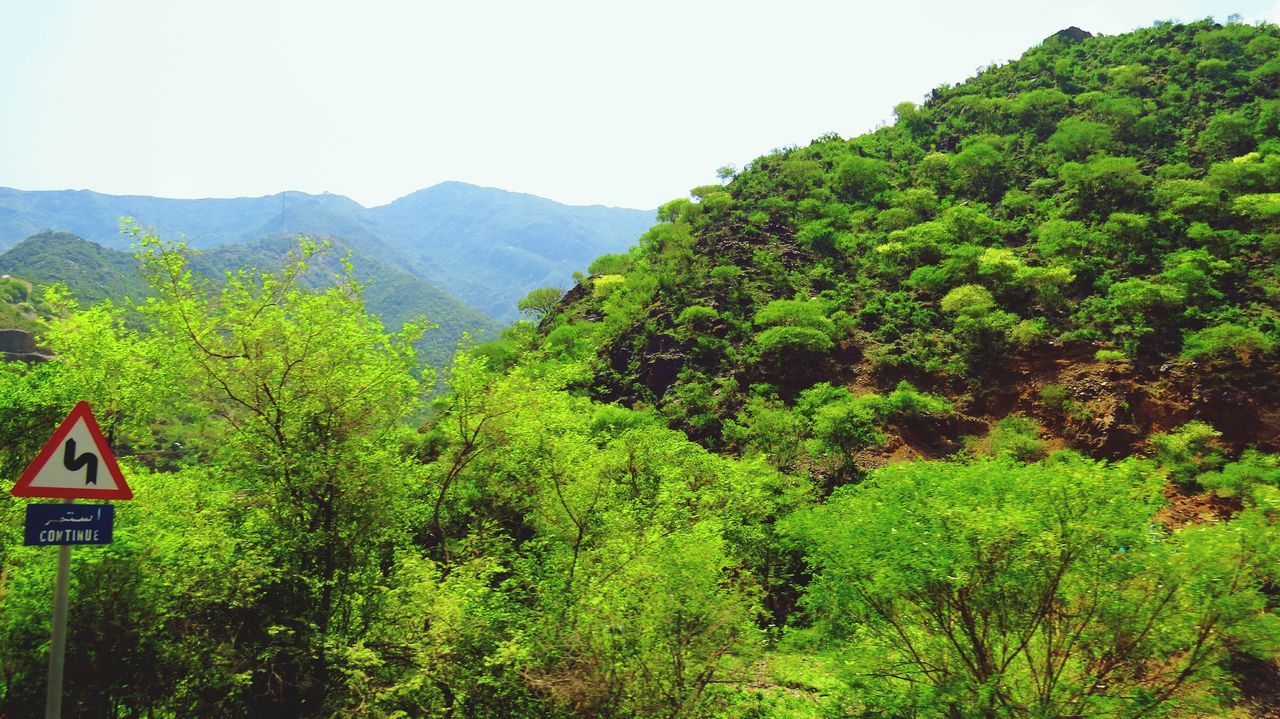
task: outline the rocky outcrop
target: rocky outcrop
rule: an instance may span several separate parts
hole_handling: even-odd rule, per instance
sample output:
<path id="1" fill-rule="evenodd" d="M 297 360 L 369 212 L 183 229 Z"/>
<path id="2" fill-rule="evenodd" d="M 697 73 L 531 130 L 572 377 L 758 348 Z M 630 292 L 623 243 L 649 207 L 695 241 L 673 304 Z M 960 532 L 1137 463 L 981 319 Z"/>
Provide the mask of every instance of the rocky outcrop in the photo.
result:
<path id="1" fill-rule="evenodd" d="M 51 358 L 48 350 L 37 346 L 33 335 L 29 331 L 18 329 L 0 329 L 0 351 L 5 361 L 43 362 Z"/>
<path id="2" fill-rule="evenodd" d="M 1085 39 L 1093 37 L 1093 34 L 1076 26 L 1072 26 L 1059 31 L 1045 40 L 1044 42 L 1048 43 L 1052 42 L 1064 44 L 1074 44 L 1080 42 Z"/>

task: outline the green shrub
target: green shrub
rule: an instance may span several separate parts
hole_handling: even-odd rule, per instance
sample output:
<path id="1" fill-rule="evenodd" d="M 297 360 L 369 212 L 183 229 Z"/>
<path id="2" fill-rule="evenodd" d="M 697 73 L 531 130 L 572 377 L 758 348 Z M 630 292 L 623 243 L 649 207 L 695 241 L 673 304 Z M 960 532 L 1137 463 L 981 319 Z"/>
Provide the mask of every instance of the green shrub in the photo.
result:
<path id="1" fill-rule="evenodd" d="M 593 278 L 593 283 L 592 296 L 597 299 L 603 299 L 611 294 L 625 283 L 625 277 L 620 274 L 609 274 Z"/>
<path id="2" fill-rule="evenodd" d="M 10 278 L 0 278 L 0 301 L 2 301 L 16 304 L 21 302 L 25 302 L 29 299 L 27 286 L 22 282 L 18 280 Z"/>
<path id="3" fill-rule="evenodd" d="M 1238 214 L 1246 218 L 1273 225 L 1280 222 L 1280 192 L 1241 195 L 1232 201 L 1232 209 Z"/>
<path id="4" fill-rule="evenodd" d="M 1070 400 L 1070 395 L 1069 391 L 1065 386 L 1055 383 L 1051 383 L 1043 386 L 1039 392 L 1039 397 L 1046 408 L 1057 411 L 1064 410 L 1067 404 Z"/>
<path id="5" fill-rule="evenodd" d="M 1244 452 L 1238 461 L 1226 464 L 1220 471 L 1202 473 L 1195 478 L 1203 487 L 1221 496 L 1238 497 L 1249 497 L 1255 487 L 1262 485 L 1280 488 L 1280 456 L 1262 453 L 1251 449 Z"/>
<path id="6" fill-rule="evenodd" d="M 1129 356 L 1124 352 L 1120 350 L 1110 349 L 1100 349 L 1095 352 L 1095 360 L 1099 362 L 1110 364 L 1123 364 L 1129 362 Z"/>
<path id="7" fill-rule="evenodd" d="M 847 201 L 868 200 L 880 192 L 888 188 L 888 183 L 884 176 L 887 168 L 885 163 L 875 159 L 857 156 L 850 156 L 843 160 L 835 169 L 834 187 Z"/>
<path id="8" fill-rule="evenodd" d="M 1029 320 L 1023 320 L 1019 322 L 1010 329 L 1009 334 L 1010 341 L 1017 346 L 1025 348 L 1041 342 L 1048 338 L 1049 332 L 1045 322 L 1041 317 Z"/>
<path id="9" fill-rule="evenodd" d="M 1190 360 L 1235 360 L 1246 364 L 1271 352 L 1275 348 L 1272 340 L 1256 328 L 1229 323 L 1224 323 L 1189 334 L 1184 340 L 1181 354 L 1182 358 Z"/>
<path id="10" fill-rule="evenodd" d="M 743 272 L 737 265 L 719 265 L 711 269 L 710 275 L 711 279 L 717 282 L 724 283 L 731 283 L 740 280 Z"/>
<path id="11" fill-rule="evenodd" d="M 625 274 L 633 268 L 635 257 L 629 253 L 620 253 L 618 254 L 606 254 L 599 257 L 589 265 L 588 272 L 593 275 L 618 275 Z"/>
<path id="12" fill-rule="evenodd" d="M 1155 459 L 1172 480 L 1181 484 L 1191 484 L 1199 474 L 1216 469 L 1222 465 L 1223 457 L 1217 446 L 1221 433 L 1205 422 L 1193 420 L 1168 433 L 1153 435 L 1150 439 L 1155 451 Z"/>
<path id="13" fill-rule="evenodd" d="M 676 319 L 676 325 L 684 327 L 705 327 L 719 318 L 719 314 L 714 308 L 703 305 L 693 305 L 684 309 Z"/>
<path id="14" fill-rule="evenodd" d="M 968 284 L 953 289 L 944 296 L 940 305 L 943 312 L 950 315 L 975 316 L 984 314 L 996 308 L 995 301 L 989 290 L 980 285 Z"/>
<path id="15" fill-rule="evenodd" d="M 895 389 L 880 401 L 877 413 L 881 419 L 888 421 L 945 418 L 955 414 L 954 406 L 951 402 L 941 397 L 921 392 L 908 382 L 904 380 L 897 385 Z"/>
<path id="16" fill-rule="evenodd" d="M 1048 147 L 1068 160 L 1083 160 L 1095 153 L 1109 149 L 1113 142 L 1111 128 L 1102 123 L 1084 121 L 1074 117 L 1069 117 L 1063 119 L 1047 142 Z"/>
<path id="17" fill-rule="evenodd" d="M 1044 428 L 1033 420 L 1020 415 L 1009 415 L 997 421 L 988 435 L 983 441 L 970 443 L 970 448 L 977 452 L 999 457 L 1009 457 L 1021 462 L 1033 462 L 1045 458 L 1047 443 L 1042 437 Z"/>
<path id="18" fill-rule="evenodd" d="M 878 446 L 885 442 L 885 436 L 878 427 L 878 397 L 873 395 L 869 397 L 854 397 L 824 405 L 814 413 L 812 435 L 828 450 L 838 450 L 848 455 L 862 448 Z"/>
<path id="19" fill-rule="evenodd" d="M 832 349 L 837 331 L 836 325 L 825 314 L 821 303 L 814 300 L 774 300 L 757 312 L 754 318 L 755 324 L 767 328 L 756 335 L 756 345 L 761 355 L 771 355 L 779 358 L 794 353 L 822 353 Z"/>
<path id="20" fill-rule="evenodd" d="M 803 601 L 826 646 L 839 647 L 848 704 L 877 710 L 844 712 L 843 716 L 916 717 L 1135 717 L 1206 697 L 1224 673 L 1209 657 L 1226 657 L 1237 640 L 1274 652 L 1277 642 L 1264 591 L 1275 531 L 1264 517 L 1214 525 L 1169 535 L 1152 527 L 1152 516 L 1162 502 L 1162 480 L 1139 461 L 1108 465 L 1068 455 L 1027 466 L 1000 460 L 900 463 L 875 472 L 861 484 L 837 488 L 824 505 L 792 514 L 782 525 L 804 548 L 812 576 Z M 1215 701 L 1207 715 L 1228 716 Z"/>
<path id="21" fill-rule="evenodd" d="M 768 328 L 756 335 L 756 345 L 761 354 L 779 357 L 797 353 L 823 353 L 835 348 L 830 334 L 810 327 L 779 326 Z"/>
<path id="22" fill-rule="evenodd" d="M 575 357 L 591 349 L 591 346 L 578 327 L 574 325 L 564 324 L 550 331 L 545 340 L 545 344 L 550 352 L 565 358 Z"/>
<path id="23" fill-rule="evenodd" d="M 649 411 L 639 411 L 613 404 L 597 405 L 588 428 L 591 434 L 607 439 L 618 436 L 628 430 L 645 427 L 656 427 L 661 425 L 660 420 Z"/>

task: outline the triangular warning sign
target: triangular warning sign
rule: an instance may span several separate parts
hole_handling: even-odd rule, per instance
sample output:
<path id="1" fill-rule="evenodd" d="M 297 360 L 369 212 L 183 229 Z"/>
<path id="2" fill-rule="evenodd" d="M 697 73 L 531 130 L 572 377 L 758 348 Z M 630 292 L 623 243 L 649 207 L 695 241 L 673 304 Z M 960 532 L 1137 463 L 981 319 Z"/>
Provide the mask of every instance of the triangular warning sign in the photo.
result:
<path id="1" fill-rule="evenodd" d="M 114 456 L 100 429 L 87 402 L 81 401 L 72 410 L 21 476 L 11 491 L 14 496 L 74 499 L 131 499 L 132 495 Z"/>

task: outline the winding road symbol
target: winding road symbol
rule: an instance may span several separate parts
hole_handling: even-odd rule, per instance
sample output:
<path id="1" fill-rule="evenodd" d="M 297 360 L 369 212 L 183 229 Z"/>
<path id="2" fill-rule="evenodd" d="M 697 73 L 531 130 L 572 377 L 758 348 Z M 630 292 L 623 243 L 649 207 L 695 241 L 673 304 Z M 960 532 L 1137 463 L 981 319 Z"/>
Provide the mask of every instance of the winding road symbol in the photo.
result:
<path id="1" fill-rule="evenodd" d="M 87 466 L 85 485 L 97 485 L 98 457 L 92 452 L 86 452 L 77 456 L 75 439 L 68 438 L 64 447 L 63 464 L 66 469 L 75 472 Z"/>

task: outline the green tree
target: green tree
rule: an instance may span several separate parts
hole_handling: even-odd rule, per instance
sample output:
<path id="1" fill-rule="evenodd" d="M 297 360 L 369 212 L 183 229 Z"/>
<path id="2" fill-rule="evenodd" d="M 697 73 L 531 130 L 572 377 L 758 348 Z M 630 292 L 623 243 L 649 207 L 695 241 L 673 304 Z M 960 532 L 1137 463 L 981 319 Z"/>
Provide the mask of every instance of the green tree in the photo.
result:
<path id="1" fill-rule="evenodd" d="M 861 200 L 866 202 L 889 186 L 885 177 L 886 169 L 885 163 L 879 160 L 854 155 L 846 158 L 836 167 L 834 175 L 834 184 L 841 196 L 851 201 Z"/>
<path id="2" fill-rule="evenodd" d="M 532 290 L 522 299 L 517 304 L 517 310 L 536 321 L 540 320 L 555 310 L 559 303 L 564 293 L 560 288 L 552 287 L 543 287 Z"/>
<path id="3" fill-rule="evenodd" d="M 1242 155 L 1252 150 L 1255 144 L 1253 129 L 1254 122 L 1242 114 L 1222 112 L 1213 116 L 1198 138 L 1199 145 L 1206 154 L 1213 159 L 1226 159 Z"/>
<path id="4" fill-rule="evenodd" d="M 986 200 L 997 199 L 1003 191 L 1005 179 L 1003 174 L 1004 156 L 1000 151 L 988 144 L 976 141 L 951 158 L 951 168 L 957 189 L 971 197 Z"/>
<path id="5" fill-rule="evenodd" d="M 1210 701 L 1209 707 L 1225 707 L 1231 698 L 1218 684 L 1233 648 L 1264 655 L 1280 646 L 1277 619 L 1266 612 L 1265 585 L 1274 570 L 1267 545 L 1278 531 L 1257 513 L 1231 523 L 1170 534 L 1151 528 L 1150 517 L 1161 500 L 1161 477 L 1141 462 L 1107 466 L 1076 457 L 1061 457 L 1025 467 L 1001 459 L 972 463 L 915 463 L 882 469 L 861 485 L 837 489 L 826 506 L 796 515 L 787 527 L 803 541 L 816 575 L 804 602 L 849 668 L 844 674 L 849 700 L 865 708 L 895 707 L 899 715 L 971 717 L 1046 716 L 1144 717 L 1183 697 Z"/>
<path id="6" fill-rule="evenodd" d="M 808 355 L 826 352 L 834 347 L 834 340 L 838 332 L 836 325 L 827 317 L 820 303 L 814 300 L 775 300 L 759 310 L 755 316 L 755 325 L 765 328 L 756 334 L 756 344 L 760 354 L 780 360 L 795 354 Z"/>
<path id="7" fill-rule="evenodd" d="M 1145 204 L 1145 194 L 1151 179 L 1140 172 L 1136 159 L 1125 157 L 1100 156 L 1092 159 L 1086 163 L 1068 162 L 1061 166 L 1059 174 L 1079 213 L 1107 215 L 1114 211 L 1140 209 Z"/>
<path id="8" fill-rule="evenodd" d="M 1081 120 L 1078 118 L 1070 117 L 1064 119 L 1058 124 L 1057 129 L 1048 139 L 1048 146 L 1067 160 L 1083 160 L 1096 153 L 1108 150 L 1112 144 L 1112 133 L 1110 128 L 1105 124 Z"/>
<path id="9" fill-rule="evenodd" d="M 378 321 L 364 312 L 360 285 L 348 274 L 328 290 L 312 291 L 299 287 L 299 279 L 319 246 L 304 241 L 299 255 L 279 273 L 256 275 L 243 271 L 229 275 L 221 288 L 194 278 L 182 248 L 145 235 L 140 240 L 143 269 L 157 296 L 144 307 L 157 333 L 169 338 L 170 361 L 184 373 L 196 408 L 217 420 L 209 429 L 211 443 L 202 449 L 246 492 L 259 496 L 264 510 L 254 514 L 247 541 L 259 548 L 273 571 L 255 617 L 267 632 L 249 675 L 250 706 L 284 715 L 321 713 L 330 709 L 331 695 L 341 684 L 342 655 L 377 609 L 367 596 L 377 582 L 380 558 L 403 541 L 403 524 L 414 494 L 413 474 L 387 438 L 412 409 L 431 373 L 415 376 L 413 341 L 420 331 L 412 325 L 399 335 L 386 335 Z"/>

